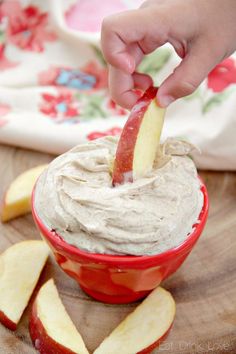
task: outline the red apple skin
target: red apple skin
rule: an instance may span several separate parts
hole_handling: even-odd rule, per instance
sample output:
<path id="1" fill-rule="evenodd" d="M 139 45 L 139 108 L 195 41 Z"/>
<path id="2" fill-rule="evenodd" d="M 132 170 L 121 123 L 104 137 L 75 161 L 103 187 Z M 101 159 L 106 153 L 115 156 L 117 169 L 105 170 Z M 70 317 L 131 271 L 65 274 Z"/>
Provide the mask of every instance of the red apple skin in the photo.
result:
<path id="1" fill-rule="evenodd" d="M 141 125 L 144 114 L 152 100 L 156 97 L 158 88 L 154 87 L 150 87 L 144 94 L 137 102 L 133 108 L 125 125 L 122 131 L 119 141 L 116 153 L 112 178 L 112 184 L 113 186 L 127 182 L 133 182 L 133 174 L 132 176 L 133 165 L 134 149 L 139 130 Z"/>
<path id="2" fill-rule="evenodd" d="M 154 349 L 158 348 L 161 343 L 165 340 L 169 333 L 172 327 L 173 323 L 171 325 L 164 335 L 148 347 L 137 353 L 135 354 L 150 354 Z"/>
<path id="3" fill-rule="evenodd" d="M 17 324 L 13 322 L 1 311 L 0 312 L 0 322 L 7 328 L 13 331 L 15 331 L 17 328 Z"/>
<path id="4" fill-rule="evenodd" d="M 32 307 L 29 324 L 29 330 L 33 345 L 40 354 L 76 354 L 76 353 L 54 341 L 46 332 L 44 327 L 42 323 L 37 314 L 37 301 L 35 300 Z"/>

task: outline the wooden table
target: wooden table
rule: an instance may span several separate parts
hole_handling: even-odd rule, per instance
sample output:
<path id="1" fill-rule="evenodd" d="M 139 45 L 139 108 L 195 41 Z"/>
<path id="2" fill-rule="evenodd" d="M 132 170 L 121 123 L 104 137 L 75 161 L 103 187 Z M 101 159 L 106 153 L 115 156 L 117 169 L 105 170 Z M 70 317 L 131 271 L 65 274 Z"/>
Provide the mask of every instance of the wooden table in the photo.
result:
<path id="1" fill-rule="evenodd" d="M 177 303 L 177 316 L 172 330 L 168 338 L 155 353 L 187 354 L 196 353 L 207 354 L 236 353 L 236 173 L 202 172 L 200 173 L 208 188 L 211 203 L 209 219 L 203 235 L 192 253 L 179 271 L 163 284 L 173 295 Z M 124 305 L 106 305 L 93 300 L 83 293 L 75 282 L 63 273 L 51 258 L 48 262 L 40 279 L 39 286 L 48 278 L 53 277 L 58 287 L 62 299 L 75 324 L 81 333 L 87 345 L 88 349 L 92 352 L 105 336 L 131 311 L 135 308 L 136 304 Z M 50 161 L 54 157 L 44 154 L 0 145 L 0 161 L 1 195 L 12 180 L 21 172 L 36 165 Z M 0 353 L 8 354 L 17 353 L 27 354 L 35 352 L 32 346 L 28 331 L 28 317 L 29 309 L 26 309 L 17 331 L 13 333 L 0 325 Z M 31 215 L 27 215 L 0 226 L 0 252 L 12 244 L 25 239 L 38 239 L 39 235 L 34 225 Z"/>

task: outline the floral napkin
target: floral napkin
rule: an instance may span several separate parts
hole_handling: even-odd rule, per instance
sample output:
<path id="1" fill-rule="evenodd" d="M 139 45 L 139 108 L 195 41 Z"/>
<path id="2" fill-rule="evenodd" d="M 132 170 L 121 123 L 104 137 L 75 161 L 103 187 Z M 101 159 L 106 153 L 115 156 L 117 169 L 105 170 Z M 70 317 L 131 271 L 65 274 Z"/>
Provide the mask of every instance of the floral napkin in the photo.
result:
<path id="1" fill-rule="evenodd" d="M 4 0 L 0 6 L 0 142 L 57 154 L 61 153 L 77 144 L 107 135 L 119 135 L 126 120 L 128 112 L 114 103 L 110 98 L 107 86 L 107 67 L 99 48 L 99 42 L 86 41 L 75 28 L 76 16 L 80 15 L 85 26 L 88 15 L 85 6 L 84 14 L 76 14 L 76 9 L 81 8 L 83 0 L 76 1 L 68 0 L 26 1 Z M 172 104 L 167 113 L 162 139 L 172 136 L 190 141 L 199 147 L 203 154 L 195 154 L 195 160 L 199 168 L 236 170 L 236 60 L 236 56 L 232 56 L 216 67 L 195 93 Z M 139 70 L 151 74 L 158 86 L 179 62 L 178 57 L 170 47 L 166 45 L 144 59 Z"/>

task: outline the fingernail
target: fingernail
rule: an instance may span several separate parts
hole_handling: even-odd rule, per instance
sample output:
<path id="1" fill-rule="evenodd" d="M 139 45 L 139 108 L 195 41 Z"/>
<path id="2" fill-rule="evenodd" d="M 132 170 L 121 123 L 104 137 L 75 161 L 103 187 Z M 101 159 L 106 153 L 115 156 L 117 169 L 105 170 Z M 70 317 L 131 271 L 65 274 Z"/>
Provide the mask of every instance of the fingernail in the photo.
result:
<path id="1" fill-rule="evenodd" d="M 173 101 L 174 103 L 175 98 L 172 96 L 165 96 L 161 97 L 161 98 L 162 99 L 158 98 L 158 101 L 161 107 L 165 108 L 169 106 Z"/>

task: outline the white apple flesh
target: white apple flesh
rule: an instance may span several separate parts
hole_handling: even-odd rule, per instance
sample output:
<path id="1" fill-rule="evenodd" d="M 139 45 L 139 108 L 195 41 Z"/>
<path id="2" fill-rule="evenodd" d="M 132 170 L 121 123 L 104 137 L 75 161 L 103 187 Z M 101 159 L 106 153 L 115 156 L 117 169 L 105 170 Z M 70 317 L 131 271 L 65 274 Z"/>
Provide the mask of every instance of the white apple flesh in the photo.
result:
<path id="1" fill-rule="evenodd" d="M 19 321 L 28 303 L 32 293 L 38 281 L 41 272 L 46 262 L 50 250 L 44 241 L 31 240 L 18 243 L 12 246 L 0 255 L 0 321 L 3 325 L 12 330 L 16 330 Z"/>
<path id="2" fill-rule="evenodd" d="M 86 348 L 82 338 L 66 311 L 61 301 L 57 290 L 53 280 L 51 279 L 42 286 L 34 302 L 32 309 L 29 328 L 32 341 L 37 351 L 41 354 L 89 354 Z"/>
<path id="3" fill-rule="evenodd" d="M 114 164 L 112 180 L 113 187 L 114 186 L 128 182 L 132 182 L 137 179 L 144 176 L 152 170 L 159 143 L 164 120 L 165 110 L 159 106 L 156 98 L 157 88 L 151 86 L 138 101 L 131 111 L 130 115 L 122 131 L 118 144 Z"/>
<path id="4" fill-rule="evenodd" d="M 2 222 L 6 222 L 12 219 L 30 212 L 31 210 L 31 196 L 33 188 L 38 178 L 47 166 L 48 165 L 41 165 L 34 168 L 28 170 L 18 176 L 10 185 L 5 194 L 2 206 L 1 218 Z"/>
<path id="5" fill-rule="evenodd" d="M 94 354 L 129 354 L 140 353 L 138 354 L 150 353 L 154 348 L 158 346 L 168 333 L 174 320 L 175 314 L 175 302 L 171 294 L 163 288 L 158 287 L 130 314 L 126 317 L 100 345 L 95 351 Z"/>

